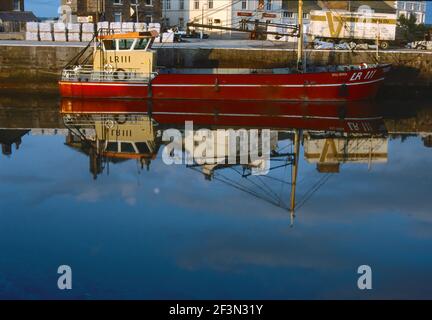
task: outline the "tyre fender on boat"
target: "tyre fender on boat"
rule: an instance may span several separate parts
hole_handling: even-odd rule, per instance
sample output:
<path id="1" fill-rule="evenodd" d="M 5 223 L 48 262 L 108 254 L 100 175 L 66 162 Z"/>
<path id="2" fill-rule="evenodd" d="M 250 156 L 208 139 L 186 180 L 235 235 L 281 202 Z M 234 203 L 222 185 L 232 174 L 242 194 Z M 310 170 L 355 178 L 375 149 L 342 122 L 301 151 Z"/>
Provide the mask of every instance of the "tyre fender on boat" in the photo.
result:
<path id="1" fill-rule="evenodd" d="M 365 63 L 361 63 L 360 66 L 361 69 L 367 69 L 368 67 L 369 66 Z"/>
<path id="2" fill-rule="evenodd" d="M 118 69 L 114 72 L 114 78 L 117 80 L 127 80 L 129 77 L 128 73 L 123 69 L 120 68 Z"/>

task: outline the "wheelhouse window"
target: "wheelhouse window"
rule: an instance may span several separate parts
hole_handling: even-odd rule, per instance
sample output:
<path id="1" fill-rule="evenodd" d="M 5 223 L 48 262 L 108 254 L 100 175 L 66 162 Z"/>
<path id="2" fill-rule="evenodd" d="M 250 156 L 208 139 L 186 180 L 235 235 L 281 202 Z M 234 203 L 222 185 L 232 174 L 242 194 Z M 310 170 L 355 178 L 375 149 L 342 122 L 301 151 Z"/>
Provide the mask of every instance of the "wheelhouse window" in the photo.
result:
<path id="1" fill-rule="evenodd" d="M 137 44 L 136 42 L 135 50 L 145 50 L 149 41 L 149 39 L 145 38 L 140 38 L 142 39 L 138 39 Z"/>
<path id="2" fill-rule="evenodd" d="M 126 153 L 136 153 L 135 149 L 134 148 L 132 143 L 124 142 L 122 142 L 121 145 L 121 152 Z"/>
<path id="3" fill-rule="evenodd" d="M 119 42 L 119 50 L 129 50 L 131 49 L 133 45 L 135 40 L 133 39 L 120 39 Z"/>
<path id="4" fill-rule="evenodd" d="M 114 50 L 116 49 L 115 45 L 115 41 L 113 40 L 103 40 L 103 44 L 104 50 Z"/>
<path id="5" fill-rule="evenodd" d="M 106 146 L 106 151 L 111 152 L 117 152 L 118 150 L 118 143 L 116 142 L 108 142 Z"/>
<path id="6" fill-rule="evenodd" d="M 136 146 L 139 152 L 139 153 L 143 154 L 150 153 L 150 150 L 147 144 L 147 143 L 142 142 L 138 142 L 134 144 L 136 145 Z"/>

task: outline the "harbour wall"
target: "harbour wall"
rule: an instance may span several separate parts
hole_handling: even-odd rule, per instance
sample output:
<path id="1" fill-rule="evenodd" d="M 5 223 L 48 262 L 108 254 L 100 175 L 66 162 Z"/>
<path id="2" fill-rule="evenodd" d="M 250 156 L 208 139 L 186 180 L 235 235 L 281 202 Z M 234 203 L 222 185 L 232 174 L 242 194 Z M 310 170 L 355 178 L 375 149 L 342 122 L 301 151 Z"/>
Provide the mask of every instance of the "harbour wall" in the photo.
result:
<path id="1" fill-rule="evenodd" d="M 57 81 L 63 67 L 82 50 L 83 46 L 9 45 L 0 45 L 0 88 L 13 90 L 17 88 L 24 88 L 35 90 L 54 91 L 57 87 Z M 296 51 L 291 49 L 247 48 L 212 48 L 163 47 L 157 49 L 157 61 L 159 66 L 172 67 L 208 67 L 231 68 L 273 68 L 294 66 L 296 62 Z M 386 81 L 384 92 L 388 89 L 388 94 L 397 94 L 401 90 L 395 90 L 394 87 L 403 87 L 405 92 L 410 89 L 414 92 L 425 94 L 431 91 L 432 83 L 432 52 L 426 51 L 418 51 L 399 50 L 380 52 L 380 62 L 393 64 L 393 68 Z M 342 50 L 333 51 L 325 50 L 306 50 L 308 64 L 318 64 L 316 65 L 375 63 L 377 54 L 373 51 L 360 51 L 354 52 Z"/>

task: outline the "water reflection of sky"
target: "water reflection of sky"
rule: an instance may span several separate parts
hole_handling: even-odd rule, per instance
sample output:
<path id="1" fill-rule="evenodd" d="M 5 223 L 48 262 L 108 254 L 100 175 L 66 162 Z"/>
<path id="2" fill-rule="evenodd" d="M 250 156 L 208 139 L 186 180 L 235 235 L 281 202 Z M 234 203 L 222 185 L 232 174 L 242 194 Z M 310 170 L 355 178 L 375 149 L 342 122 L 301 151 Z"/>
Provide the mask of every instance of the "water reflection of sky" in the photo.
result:
<path id="1" fill-rule="evenodd" d="M 90 175 L 88 157 L 64 146 L 64 137 L 25 136 L 19 150 L 9 157 L 0 157 L 0 196 L 2 200 L 0 217 L 0 298 L 283 298 L 432 298 L 432 253 L 432 222 L 430 199 L 432 178 L 430 149 L 424 148 L 419 138 L 412 138 L 402 143 L 398 140 L 389 141 L 389 163 L 373 165 L 370 172 L 366 165 L 343 165 L 340 174 L 334 175 L 298 212 L 294 228 L 289 228 L 289 213 L 215 181 L 209 182 L 195 172 L 182 166 L 167 166 L 158 160 L 153 162 L 150 171 L 138 173 L 137 162 L 130 161 L 110 166 L 109 176 L 104 173 L 94 181 Z M 373 269 L 373 290 L 365 293 L 357 289 L 357 266 L 368 263 Z M 68 263 L 73 269 L 73 290 L 66 292 L 57 290 L 57 266 Z M 306 186 L 319 178 L 314 166 L 301 159 L 298 196 L 305 192 Z"/>

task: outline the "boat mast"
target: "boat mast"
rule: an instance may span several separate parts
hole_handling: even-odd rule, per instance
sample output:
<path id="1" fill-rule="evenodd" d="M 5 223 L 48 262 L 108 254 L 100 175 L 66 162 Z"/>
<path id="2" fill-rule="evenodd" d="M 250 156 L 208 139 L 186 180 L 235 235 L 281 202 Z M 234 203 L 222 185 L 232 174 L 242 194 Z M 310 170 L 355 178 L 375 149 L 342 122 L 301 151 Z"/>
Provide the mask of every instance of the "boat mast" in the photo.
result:
<path id="1" fill-rule="evenodd" d="M 303 0 L 299 0 L 298 3 L 298 33 L 299 31 L 298 40 L 297 61 L 297 68 L 299 72 L 303 72 L 304 71 L 303 64 L 303 47 L 304 43 L 303 26 Z"/>
<path id="2" fill-rule="evenodd" d="M 298 170 L 298 163 L 300 151 L 300 142 L 301 130 L 296 129 L 294 132 L 294 159 L 292 167 L 291 182 L 291 192 L 290 207 L 290 211 L 291 227 L 292 227 L 294 223 L 295 213 L 295 199 L 296 189 Z"/>

